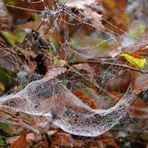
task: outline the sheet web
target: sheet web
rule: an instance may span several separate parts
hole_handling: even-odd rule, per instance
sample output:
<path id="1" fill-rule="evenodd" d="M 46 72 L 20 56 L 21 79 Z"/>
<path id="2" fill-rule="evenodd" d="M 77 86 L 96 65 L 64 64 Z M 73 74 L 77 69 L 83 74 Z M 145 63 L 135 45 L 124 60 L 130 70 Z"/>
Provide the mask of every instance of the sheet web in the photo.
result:
<path id="1" fill-rule="evenodd" d="M 13 106 L 16 111 L 23 112 L 35 116 L 42 116 L 46 118 L 50 124 L 56 125 L 58 127 L 69 133 L 76 135 L 86 136 L 90 136 L 90 137 L 99 135 L 105 132 L 111 128 L 118 123 L 121 118 L 126 114 L 126 109 L 129 104 L 134 99 L 135 95 L 129 92 L 127 92 L 119 102 L 114 106 L 110 108 L 105 110 L 101 109 L 93 109 L 84 103 L 77 97 L 65 86 L 57 79 L 48 79 L 47 77 L 42 79 L 31 82 L 28 86 L 19 92 L 13 95 L 8 96 L 0 98 L 2 105 L 8 105 Z"/>
<path id="2" fill-rule="evenodd" d="M 67 87 L 64 83 L 59 77 L 64 74 L 66 79 L 67 68 L 61 67 L 59 68 L 54 68 L 50 69 L 46 76 L 38 80 L 33 81 L 27 85 L 24 89 L 14 94 L 9 95 L 0 97 L 0 102 L 2 106 L 9 106 L 17 112 L 22 112 L 28 114 L 32 116 L 40 116 L 45 118 L 40 124 L 46 121 L 49 125 L 58 127 L 67 132 L 76 135 L 92 137 L 97 136 L 111 129 L 114 125 L 118 124 L 120 120 L 127 114 L 129 105 L 136 97 L 132 89 L 132 85 L 129 85 L 129 87 L 120 98 L 118 102 L 114 103 L 111 103 L 111 99 L 107 107 L 101 106 L 96 100 L 101 97 L 93 91 L 93 86 L 92 89 L 89 85 L 89 91 L 87 91 L 91 97 L 91 98 L 98 106 L 94 109 L 89 106 L 89 104 L 84 103 L 81 99 L 74 94 L 71 87 Z M 112 65 L 105 68 L 101 75 L 107 73 L 107 77 L 104 77 L 103 81 L 101 81 L 101 87 L 95 80 L 94 82 L 96 88 L 102 91 L 109 97 L 111 97 L 109 92 L 106 91 L 105 84 L 106 80 L 114 80 L 125 70 L 121 68 L 117 69 L 118 75 L 113 72 L 114 67 Z M 78 6 L 76 2 L 74 3 L 77 10 L 82 9 L 83 13 L 81 14 L 85 15 L 85 19 L 81 21 L 79 19 L 69 8 L 71 8 L 72 2 L 66 3 L 66 8 L 64 10 L 68 15 L 82 23 L 89 25 L 88 22 L 89 18 L 89 14 L 85 12 L 86 0 L 79 5 Z M 75 80 L 75 76 L 80 76 L 87 81 L 90 81 L 87 75 L 90 77 L 91 73 L 87 74 L 82 73 L 77 69 L 68 65 L 73 72 L 73 74 L 69 80 L 68 78 L 69 83 L 75 85 L 80 85 L 80 87 L 86 86 L 82 80 L 80 79 Z M 105 32 L 99 25 L 99 29 L 96 24 L 100 23 L 100 19 L 95 22 L 93 21 L 92 26 L 98 29 L 105 34 L 110 37 L 106 41 L 114 40 L 118 49 L 119 47 L 117 40 L 121 36 L 117 34 L 117 39 L 112 34 Z M 47 13 L 44 19 L 48 19 L 48 16 L 55 15 L 61 11 L 63 11 L 64 3 L 57 3 L 57 9 L 53 11 L 49 11 L 48 7 L 45 4 L 45 12 Z M 95 51 L 90 51 L 91 55 L 85 51 L 74 50 L 75 53 L 85 58 L 83 59 L 91 58 L 95 58 L 96 53 L 92 53 Z M 69 40 L 73 41 L 65 31 L 65 43 L 69 43 Z M 113 63 L 116 63 L 118 59 L 116 59 Z M 93 80 L 97 79 L 92 76 Z M 94 1 L 91 2 L 94 3 Z M 99 76 L 98 77 L 103 77 Z"/>

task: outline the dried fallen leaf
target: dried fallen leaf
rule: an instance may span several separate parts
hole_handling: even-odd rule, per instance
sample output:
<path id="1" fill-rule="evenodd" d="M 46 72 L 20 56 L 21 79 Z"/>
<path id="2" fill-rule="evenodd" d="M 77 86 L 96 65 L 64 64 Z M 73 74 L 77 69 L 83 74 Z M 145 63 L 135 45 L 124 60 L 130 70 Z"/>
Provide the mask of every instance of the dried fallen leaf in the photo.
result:
<path id="1" fill-rule="evenodd" d="M 58 132 L 56 133 L 52 136 L 53 143 L 52 144 L 53 147 L 59 146 L 68 147 L 82 147 L 84 145 L 84 141 L 83 140 L 75 139 L 69 134 L 62 132 Z"/>
<path id="2" fill-rule="evenodd" d="M 27 133 L 25 129 L 21 136 L 10 145 L 10 148 L 21 148 L 19 147 L 24 148 L 29 148 L 30 147 L 30 143 L 26 140 L 26 137 Z"/>

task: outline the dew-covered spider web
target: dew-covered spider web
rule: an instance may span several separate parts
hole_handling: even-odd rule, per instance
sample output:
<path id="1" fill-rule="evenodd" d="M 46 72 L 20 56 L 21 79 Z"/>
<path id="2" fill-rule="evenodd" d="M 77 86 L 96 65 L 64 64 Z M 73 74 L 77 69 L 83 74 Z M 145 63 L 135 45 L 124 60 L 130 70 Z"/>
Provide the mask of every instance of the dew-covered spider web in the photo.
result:
<path id="1" fill-rule="evenodd" d="M 8 105 L 13 106 L 16 111 L 23 112 L 31 115 L 38 116 L 42 116 L 47 119 L 49 123 L 61 128 L 62 129 L 67 132 L 75 135 L 90 136 L 90 137 L 99 135 L 105 132 L 111 128 L 118 123 L 121 118 L 126 114 L 126 109 L 129 103 L 134 99 L 135 95 L 128 91 L 116 105 L 110 108 L 105 110 L 101 109 L 93 109 L 84 103 L 77 97 L 58 80 L 55 78 L 51 79 L 47 77 L 42 79 L 31 82 L 29 85 L 19 92 L 5 97 L 1 98 L 1 103 L 4 105 Z"/>
<path id="2" fill-rule="evenodd" d="M 95 1 L 81 0 L 83 1 L 72 0 L 74 1 L 63 1 L 57 2 L 55 8 L 51 10 L 44 1 L 44 10 L 40 11 L 43 21 L 46 21 L 51 18 L 54 24 L 61 28 L 60 29 L 64 30 L 64 44 L 62 41 L 60 44 L 64 50 L 63 52 L 68 52 L 66 48 L 69 46 L 77 57 L 83 59 L 86 63 L 79 63 L 74 65 L 74 66 L 68 63 L 64 59 L 58 61 L 59 63 L 57 67 L 51 66 L 45 76 L 42 76 L 29 70 L 27 65 L 21 65 L 21 69 L 34 77 L 31 83 L 25 82 L 28 84 L 19 91 L 6 96 L 0 97 L 1 108 L 4 108 L 8 106 L 16 112 L 20 112 L 37 117 L 42 117 L 45 119 L 38 124 L 44 125 L 46 123 L 51 127 L 57 127 L 71 134 L 82 136 L 93 137 L 104 133 L 116 125 L 123 118 L 129 113 L 130 104 L 137 98 L 137 93 L 134 89 L 132 81 L 127 82 L 120 78 L 125 76 L 132 80 L 132 74 L 130 70 L 115 64 L 122 61 L 116 56 L 124 49 L 134 42 L 130 39 L 128 33 L 120 30 L 123 34 L 121 37 L 121 35 L 106 28 L 101 23 L 102 19 L 108 23 L 107 20 L 103 19 L 101 15 L 88 6 L 94 5 Z M 91 42 L 89 37 L 84 39 L 82 37 L 79 28 L 75 28 L 75 32 L 73 36 L 62 26 L 62 28 L 58 23 L 60 16 L 62 20 L 63 14 L 60 13 L 63 12 L 70 17 L 65 22 L 65 24 L 71 24 L 72 27 L 79 24 L 88 26 L 95 30 L 91 34 Z M 115 91 L 112 84 L 116 82 L 123 81 L 129 85 L 122 89 L 116 86 L 115 90 L 119 90 L 119 94 L 114 95 L 109 91 Z M 74 90 L 80 90 L 85 93 L 88 98 L 89 95 L 89 101 L 83 100 Z M 99 63 L 108 61 L 108 64 L 94 66 L 93 60 L 99 60 Z M 114 50 L 99 50 L 96 48 L 104 48 L 109 45 L 113 46 Z M 32 11 L 36 12 L 36 10 L 32 10 L 25 8 L 16 7 L 16 9 L 23 9 L 27 11 Z M 13 60 L 17 58 L 16 55 L 11 54 Z M 93 62 L 92 65 L 87 64 L 86 60 Z M 42 24 L 37 30 L 45 28 Z M 102 36 L 99 40 L 95 40 L 98 36 Z M 55 52 L 52 56 L 56 53 L 60 57 L 60 52 Z M 71 20 L 76 20 L 78 24 L 76 24 Z M 10 5 L 6 5 L 9 7 L 14 7 Z M 77 15 L 73 12 L 80 13 Z M 99 7 L 95 9 L 103 9 Z M 54 16 L 58 15 L 58 19 Z M 78 40 L 82 42 L 78 44 Z M 144 89 L 148 89 L 146 85 Z M 16 64 L 19 61 L 15 60 Z M 20 69 L 19 65 L 17 69 Z"/>

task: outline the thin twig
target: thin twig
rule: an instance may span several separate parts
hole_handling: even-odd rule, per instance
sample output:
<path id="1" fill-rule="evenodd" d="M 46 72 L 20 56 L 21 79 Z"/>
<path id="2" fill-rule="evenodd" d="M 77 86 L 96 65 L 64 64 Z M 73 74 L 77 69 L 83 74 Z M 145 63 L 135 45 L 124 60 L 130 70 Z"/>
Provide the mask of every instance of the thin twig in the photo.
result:
<path id="1" fill-rule="evenodd" d="M 4 4 L 7 6 L 5 7 L 9 7 L 22 10 L 27 11 L 38 13 L 44 12 L 39 10 L 34 9 L 24 8 L 25 7 L 16 6 L 8 4 Z"/>
<path id="2" fill-rule="evenodd" d="M 111 65 L 117 67 L 121 67 L 125 69 L 129 69 L 133 71 L 139 72 L 143 74 L 148 74 L 148 71 L 145 71 L 141 69 L 139 69 L 132 67 L 129 66 L 124 64 L 113 63 L 109 62 L 105 62 L 101 60 L 95 60 L 97 61 L 90 60 L 92 61 L 79 61 L 71 63 L 69 63 L 69 65 L 73 65 L 87 63 L 96 64 L 107 65 Z"/>

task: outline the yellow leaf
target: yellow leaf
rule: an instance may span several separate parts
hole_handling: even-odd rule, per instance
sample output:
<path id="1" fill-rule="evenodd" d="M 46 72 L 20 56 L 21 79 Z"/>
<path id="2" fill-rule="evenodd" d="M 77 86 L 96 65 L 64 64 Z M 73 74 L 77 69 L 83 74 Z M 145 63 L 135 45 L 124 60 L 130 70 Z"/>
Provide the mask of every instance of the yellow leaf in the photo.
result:
<path id="1" fill-rule="evenodd" d="M 0 92 L 3 92 L 5 88 L 3 84 L 3 83 L 0 82 Z"/>
<path id="2" fill-rule="evenodd" d="M 135 66 L 139 68 L 143 68 L 146 62 L 146 59 L 143 57 L 139 55 L 140 56 L 137 56 L 133 54 L 131 54 L 127 52 L 123 53 L 122 53 L 119 55 L 125 58 L 125 59 Z"/>

